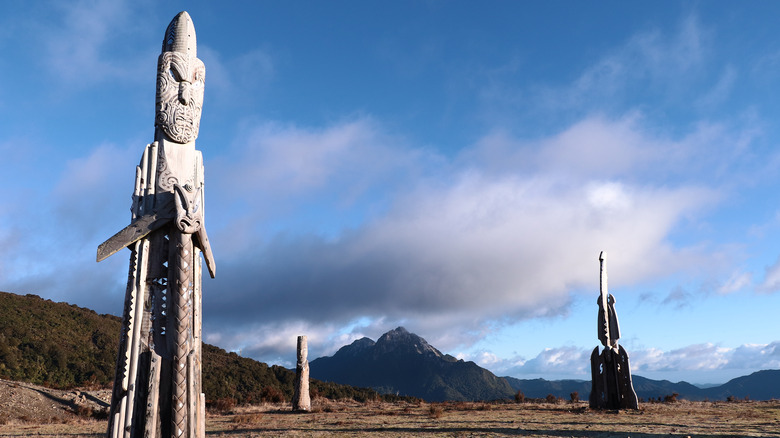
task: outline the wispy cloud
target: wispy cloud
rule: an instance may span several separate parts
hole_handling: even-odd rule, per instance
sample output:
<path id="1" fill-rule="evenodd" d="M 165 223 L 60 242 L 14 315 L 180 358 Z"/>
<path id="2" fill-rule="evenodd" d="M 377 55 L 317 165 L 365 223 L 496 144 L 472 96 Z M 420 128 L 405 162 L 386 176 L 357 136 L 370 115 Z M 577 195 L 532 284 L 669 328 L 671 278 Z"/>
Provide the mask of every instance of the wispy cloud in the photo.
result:
<path id="1" fill-rule="evenodd" d="M 753 276 L 751 272 L 736 271 L 718 288 L 717 292 L 721 294 L 728 294 L 737 292 L 743 290 L 748 287 L 753 285 Z"/>
<path id="2" fill-rule="evenodd" d="M 679 285 L 669 292 L 666 297 L 662 300 L 661 304 L 675 307 L 676 308 L 682 308 L 690 306 L 690 303 L 693 298 L 693 296 L 690 292 L 686 291 L 683 287 Z"/>
<path id="3" fill-rule="evenodd" d="M 708 109 L 724 102 L 730 95 L 737 80 L 737 71 L 735 67 L 731 65 L 727 65 L 715 84 L 707 93 L 697 99 L 696 104 L 703 109 Z"/>
<path id="4" fill-rule="evenodd" d="M 140 73 L 149 71 L 146 65 L 135 62 L 138 54 L 128 50 L 126 42 L 128 36 L 136 32 L 148 32 L 148 28 L 140 24 L 149 20 L 150 15 L 143 16 L 143 4 L 121 1 L 113 2 L 82 0 L 55 7 L 51 23 L 38 31 L 47 55 L 44 59 L 53 76 L 71 86 L 87 87 L 100 82 L 125 81 L 141 77 Z"/>
<path id="5" fill-rule="evenodd" d="M 262 101 L 262 96 L 275 79 L 276 71 L 276 62 L 271 53 L 267 50 L 259 48 L 233 56 L 227 57 L 206 44 L 199 44 L 198 51 L 198 56 L 207 67 L 206 72 L 209 100 L 208 104 L 218 108 L 222 108 L 235 110 L 236 107 L 244 107 L 253 102 Z"/>
<path id="6" fill-rule="evenodd" d="M 470 82 L 479 84 L 479 114 L 487 124 L 535 132 L 535 126 L 517 127 L 517 114 L 524 114 L 545 132 L 561 127 L 596 111 L 614 115 L 625 113 L 627 108 L 655 112 L 657 107 L 666 107 L 669 103 L 687 105 L 693 100 L 701 100 L 702 104 L 724 98 L 735 80 L 734 69 L 726 71 L 706 98 L 701 96 L 699 84 L 702 80 L 712 81 L 713 32 L 701 22 L 697 14 L 691 13 L 682 19 L 676 27 L 666 31 L 654 26 L 641 29 L 626 40 L 607 49 L 578 71 L 562 76 L 564 81 L 534 79 L 531 83 L 517 80 L 517 71 L 524 67 L 514 56 L 510 57 L 503 68 L 497 68 L 484 72 L 480 78 Z"/>
<path id="7" fill-rule="evenodd" d="M 775 292 L 780 291 L 780 258 L 773 264 L 765 268 L 765 275 L 763 280 L 757 289 L 763 292 Z"/>

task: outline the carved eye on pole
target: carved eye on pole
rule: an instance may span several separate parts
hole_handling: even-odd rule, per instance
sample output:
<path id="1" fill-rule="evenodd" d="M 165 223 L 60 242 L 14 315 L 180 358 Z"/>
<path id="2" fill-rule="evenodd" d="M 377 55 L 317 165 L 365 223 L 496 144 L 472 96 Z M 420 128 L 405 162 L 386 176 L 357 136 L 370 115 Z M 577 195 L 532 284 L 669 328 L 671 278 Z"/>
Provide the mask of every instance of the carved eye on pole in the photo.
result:
<path id="1" fill-rule="evenodd" d="M 198 89 L 202 89 L 204 85 L 205 79 L 205 67 L 200 63 L 195 62 L 195 67 L 194 65 L 191 81 L 193 87 Z"/>

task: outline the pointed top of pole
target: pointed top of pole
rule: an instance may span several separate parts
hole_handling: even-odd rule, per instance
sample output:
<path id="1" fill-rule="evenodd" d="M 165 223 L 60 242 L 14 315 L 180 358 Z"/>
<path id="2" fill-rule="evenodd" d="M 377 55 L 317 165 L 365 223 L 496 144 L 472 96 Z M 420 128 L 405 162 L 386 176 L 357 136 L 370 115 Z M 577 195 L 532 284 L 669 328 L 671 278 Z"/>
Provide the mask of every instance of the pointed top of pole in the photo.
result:
<path id="1" fill-rule="evenodd" d="M 193 22 L 187 11 L 182 11 L 175 16 L 166 29 L 162 46 L 162 51 L 167 52 L 171 51 L 189 54 L 194 58 L 197 57 L 196 36 Z"/>

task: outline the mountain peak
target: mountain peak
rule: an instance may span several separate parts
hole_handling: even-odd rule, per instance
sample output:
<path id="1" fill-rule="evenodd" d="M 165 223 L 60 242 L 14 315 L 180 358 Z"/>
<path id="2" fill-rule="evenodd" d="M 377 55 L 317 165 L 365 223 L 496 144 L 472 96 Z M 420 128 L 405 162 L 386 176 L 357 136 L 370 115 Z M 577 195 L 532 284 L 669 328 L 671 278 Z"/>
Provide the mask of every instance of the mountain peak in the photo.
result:
<path id="1" fill-rule="evenodd" d="M 377 340 L 375 347 L 377 354 L 382 355 L 394 352 L 404 352 L 422 355 L 432 355 L 438 357 L 442 357 L 442 353 L 430 345 L 426 340 L 419 336 L 406 330 L 404 327 L 399 327 L 384 334 Z"/>
<path id="2" fill-rule="evenodd" d="M 376 342 L 392 342 L 394 343 L 407 341 L 411 339 L 418 338 L 418 336 L 410 332 L 403 327 L 401 325 L 395 329 L 389 331 L 383 334 Z"/>
<path id="3" fill-rule="evenodd" d="M 500 378 L 471 362 L 460 361 L 449 355 L 444 355 L 421 337 L 400 326 L 380 336 L 376 343 L 366 338 L 360 339 L 341 349 L 332 357 L 322 357 L 310 362 L 310 377 L 321 380 L 350 384 L 359 387 L 370 387 L 382 393 L 393 393 L 423 398 L 430 401 L 459 400 L 489 400 L 510 398 L 515 393 L 505 379 Z"/>
<path id="4" fill-rule="evenodd" d="M 366 337 L 364 337 L 354 341 L 350 344 L 342 347 L 337 351 L 336 355 L 347 356 L 357 356 L 370 349 L 375 345 L 374 341 Z"/>

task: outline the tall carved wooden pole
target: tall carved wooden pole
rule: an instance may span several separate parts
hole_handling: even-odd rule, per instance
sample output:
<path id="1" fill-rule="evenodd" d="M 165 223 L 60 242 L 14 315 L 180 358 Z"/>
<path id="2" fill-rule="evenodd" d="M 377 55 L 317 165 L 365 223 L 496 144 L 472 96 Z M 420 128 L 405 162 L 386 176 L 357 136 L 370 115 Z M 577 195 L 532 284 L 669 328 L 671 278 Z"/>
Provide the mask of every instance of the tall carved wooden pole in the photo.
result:
<path id="1" fill-rule="evenodd" d="M 589 400 L 589 407 L 599 409 L 638 409 L 638 400 L 632 384 L 628 353 L 617 343 L 620 336 L 618 319 L 614 307 L 615 299 L 608 291 L 607 284 L 606 253 L 602 251 L 599 257 L 600 263 L 600 295 L 597 301 L 599 307 L 598 318 L 598 337 L 605 348 L 599 356 L 599 346 L 593 350 L 591 357 L 592 381 L 592 389 Z"/>
<path id="2" fill-rule="evenodd" d="M 155 128 L 155 141 L 146 147 L 136 171 L 131 223 L 98 247 L 97 258 L 98 262 L 126 247 L 132 251 L 108 430 L 109 437 L 200 438 L 205 437 L 205 399 L 201 384 L 201 253 L 213 279 L 216 267 L 204 226 L 204 170 L 201 152 L 195 149 L 204 94 L 205 66 L 197 57 L 195 30 L 189 14 L 181 11 L 171 22 L 165 32 L 161 54 L 158 59 Z"/>

